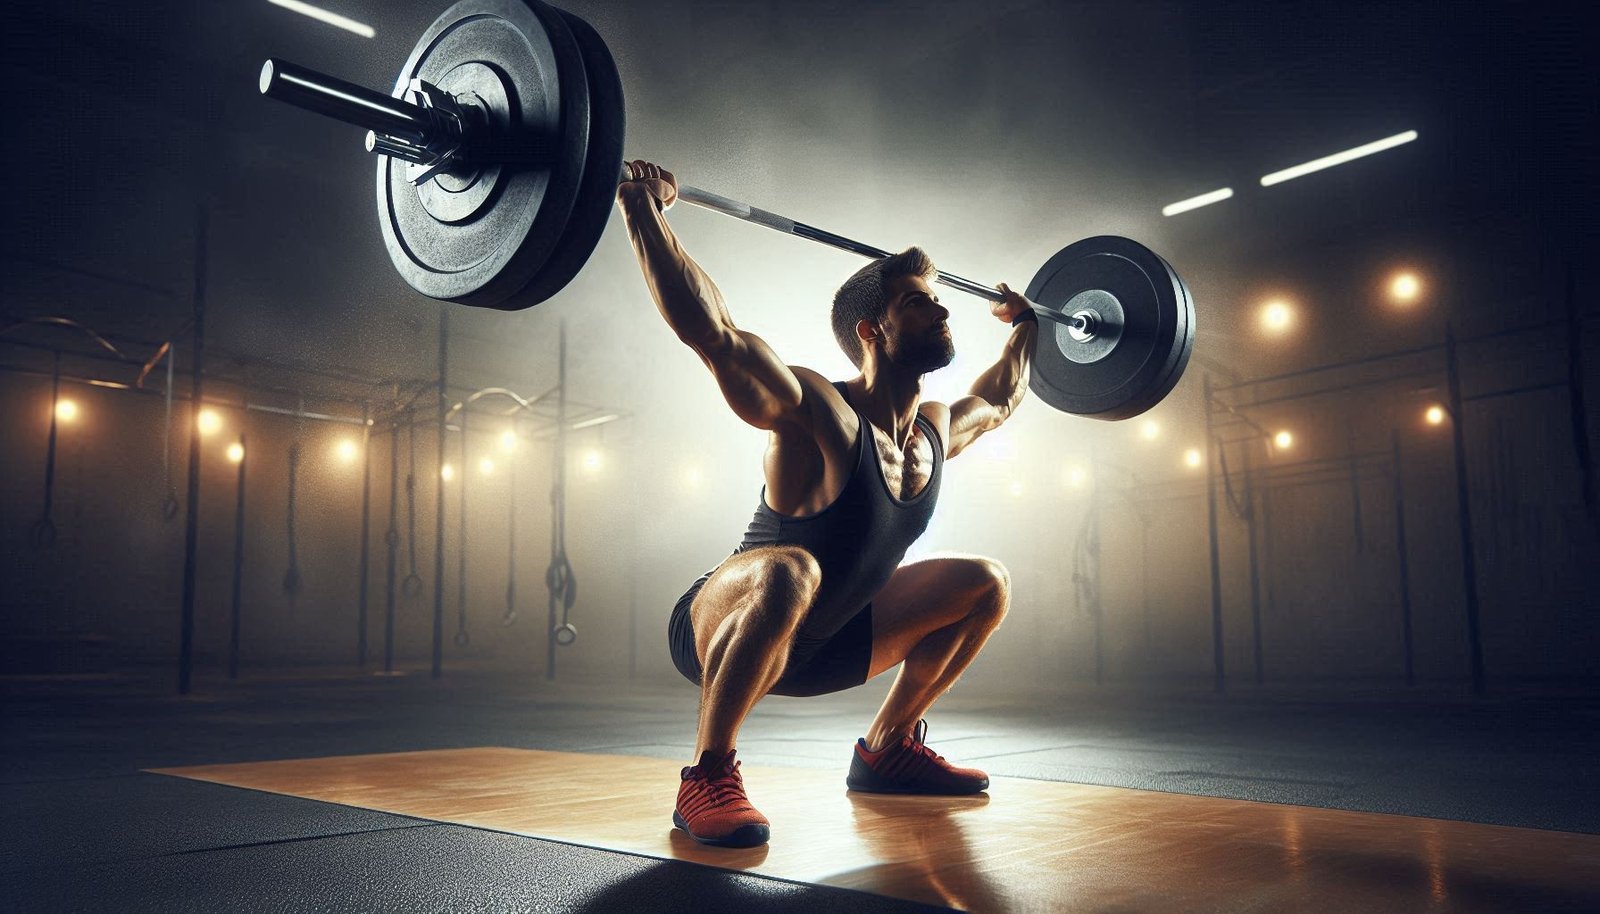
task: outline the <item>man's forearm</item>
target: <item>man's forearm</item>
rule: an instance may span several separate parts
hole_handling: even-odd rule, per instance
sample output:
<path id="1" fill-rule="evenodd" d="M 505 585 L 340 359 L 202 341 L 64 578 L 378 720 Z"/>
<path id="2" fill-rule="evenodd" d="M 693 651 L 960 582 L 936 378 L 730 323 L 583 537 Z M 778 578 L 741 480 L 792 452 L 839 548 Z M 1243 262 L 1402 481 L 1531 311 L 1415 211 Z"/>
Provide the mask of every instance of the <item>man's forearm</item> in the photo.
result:
<path id="1" fill-rule="evenodd" d="M 630 192 L 625 188 L 619 199 L 631 242 L 639 259 L 648 286 L 664 319 L 680 338 L 691 344 L 715 337 L 732 324 L 719 291 L 708 275 L 685 251 L 653 197 L 642 189 Z"/>
<path id="2" fill-rule="evenodd" d="M 1015 409 L 1025 395 L 1030 365 L 1038 328 L 1037 320 L 1026 320 L 1016 326 L 1006 344 L 1000 359 L 995 364 L 978 376 L 969 392 L 993 405 L 1003 419 Z"/>

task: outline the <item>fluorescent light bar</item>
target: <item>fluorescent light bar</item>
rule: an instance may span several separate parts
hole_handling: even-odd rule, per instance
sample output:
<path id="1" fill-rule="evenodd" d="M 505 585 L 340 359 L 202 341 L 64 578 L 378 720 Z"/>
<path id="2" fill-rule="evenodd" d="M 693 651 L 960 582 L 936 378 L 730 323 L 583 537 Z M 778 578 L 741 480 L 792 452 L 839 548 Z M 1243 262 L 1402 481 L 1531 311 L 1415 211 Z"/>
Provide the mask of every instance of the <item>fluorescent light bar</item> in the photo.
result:
<path id="1" fill-rule="evenodd" d="M 370 39 L 375 37 L 375 30 L 371 26 L 319 8 L 298 0 L 267 0 L 271 4 Z"/>
<path id="2" fill-rule="evenodd" d="M 1418 136 L 1416 131 L 1410 130 L 1399 134 L 1264 176 L 1259 180 L 1262 186 L 1269 186 L 1392 148 L 1415 140 Z"/>
<path id="3" fill-rule="evenodd" d="M 614 414 L 609 414 L 579 422 L 570 426 L 570 430 L 576 431 L 604 424 L 622 418 L 618 415 Z"/>
<path id="4" fill-rule="evenodd" d="M 1233 197 L 1233 192 L 1231 188 L 1224 188 L 1164 206 L 1162 210 L 1163 216 L 1172 216 L 1210 204 L 1222 201 Z"/>

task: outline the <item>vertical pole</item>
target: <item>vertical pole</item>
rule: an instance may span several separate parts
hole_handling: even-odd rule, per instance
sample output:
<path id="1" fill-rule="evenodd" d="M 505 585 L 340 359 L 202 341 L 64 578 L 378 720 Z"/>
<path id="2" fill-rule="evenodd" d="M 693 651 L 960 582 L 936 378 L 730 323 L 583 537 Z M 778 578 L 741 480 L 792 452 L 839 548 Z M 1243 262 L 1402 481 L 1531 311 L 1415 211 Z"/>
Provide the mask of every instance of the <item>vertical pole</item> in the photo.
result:
<path id="1" fill-rule="evenodd" d="M 242 575 L 245 558 L 244 547 L 246 466 L 249 454 L 245 435 L 241 433 L 238 439 L 238 445 L 241 450 L 241 457 L 238 465 L 236 487 L 235 542 L 232 579 L 229 660 L 229 679 L 234 680 L 238 679 L 240 645 L 242 587 Z"/>
<path id="2" fill-rule="evenodd" d="M 435 478 L 436 490 L 433 639 L 432 646 L 432 678 L 437 679 L 442 676 L 442 657 L 444 602 L 444 563 L 445 494 L 442 471 L 446 458 L 446 421 L 449 408 L 447 380 L 448 328 L 448 304 L 441 304 L 439 324 L 437 454 Z"/>
<path id="3" fill-rule="evenodd" d="M 1223 646 L 1223 629 L 1215 469 L 1221 444 L 1217 441 L 1214 433 L 1213 398 L 1210 374 L 1203 375 L 1203 388 L 1205 411 L 1205 432 L 1207 440 L 1207 457 L 1206 462 L 1209 551 L 1214 664 L 1214 691 L 1219 693 L 1224 690 L 1225 680 Z"/>
<path id="4" fill-rule="evenodd" d="M 467 612 L 467 583 L 468 543 L 467 490 L 469 477 L 468 448 L 470 400 L 464 399 L 458 420 L 459 433 L 461 437 L 460 452 L 460 473 L 458 479 L 458 579 L 457 584 L 458 620 L 465 619 Z"/>
<path id="5" fill-rule="evenodd" d="M 565 457 L 567 418 L 567 366 L 566 325 L 564 320 L 560 323 L 558 362 L 558 414 L 553 457 L 551 554 L 553 567 L 564 559 Z M 558 595 L 553 588 L 550 593 L 547 629 L 547 680 L 555 679 L 557 611 L 558 598 L 564 599 L 565 593 Z"/>
<path id="6" fill-rule="evenodd" d="M 1250 598 L 1253 638 L 1254 682 L 1258 687 L 1264 683 L 1264 667 L 1257 541 L 1256 511 L 1251 450 L 1247 441 L 1243 460 L 1248 548 L 1248 559 Z"/>
<path id="7" fill-rule="evenodd" d="M 1587 427 L 1587 416 L 1584 393 L 1584 371 L 1582 359 L 1582 318 L 1575 292 L 1574 268 L 1570 259 L 1566 262 L 1565 285 L 1565 298 L 1567 317 L 1569 413 L 1574 446 L 1580 474 L 1582 496 L 1588 518 L 1592 526 L 1600 527 L 1600 498 L 1597 494 L 1595 477 Z"/>
<path id="8" fill-rule="evenodd" d="M 1353 533 L 1357 551 L 1364 550 L 1364 527 L 1362 517 L 1362 509 L 1358 470 L 1358 462 L 1354 439 L 1353 426 L 1347 423 L 1347 451 L 1352 503 Z"/>
<path id="9" fill-rule="evenodd" d="M 193 312 L 193 361 L 191 377 L 190 445 L 187 487 L 186 527 L 181 618 L 178 694 L 187 695 L 191 691 L 197 563 L 201 444 L 198 426 L 203 399 L 204 325 L 207 269 L 208 212 L 202 202 L 197 206 L 195 236 Z"/>
<path id="10" fill-rule="evenodd" d="M 363 466 L 359 566 L 358 574 L 359 580 L 357 640 L 357 668 L 364 668 L 367 661 L 368 645 L 367 641 L 370 551 L 370 496 L 372 463 L 370 454 L 371 432 L 370 404 L 363 402 L 363 425 L 362 452 Z"/>
<path id="11" fill-rule="evenodd" d="M 1412 611 L 1410 598 L 1408 556 L 1404 510 L 1402 453 L 1398 429 L 1391 429 L 1394 514 L 1395 518 L 1398 579 L 1402 617 L 1405 681 L 1408 686 L 1415 685 Z"/>
<path id="12" fill-rule="evenodd" d="M 1464 442 L 1463 415 L 1456 344 L 1453 327 L 1446 327 L 1446 369 L 1456 476 L 1463 578 L 1473 694 L 1481 696 L 1485 690 L 1485 677 L 1481 642 L 1476 567 L 1470 507 L 1470 494 Z"/>
<path id="13" fill-rule="evenodd" d="M 397 421 L 390 424 L 391 445 L 390 449 L 389 522 L 386 535 L 387 553 L 384 648 L 384 673 L 393 675 L 394 671 L 395 607 L 396 573 L 399 542 L 397 511 L 399 470 L 398 449 L 399 425 Z"/>

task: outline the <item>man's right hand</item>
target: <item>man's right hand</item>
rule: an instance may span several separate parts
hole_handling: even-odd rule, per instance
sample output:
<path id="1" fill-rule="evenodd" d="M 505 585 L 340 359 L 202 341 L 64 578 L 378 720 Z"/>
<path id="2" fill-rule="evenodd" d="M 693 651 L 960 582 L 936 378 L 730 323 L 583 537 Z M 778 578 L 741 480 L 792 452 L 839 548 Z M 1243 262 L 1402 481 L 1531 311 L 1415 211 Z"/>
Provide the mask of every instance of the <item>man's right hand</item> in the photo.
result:
<path id="1" fill-rule="evenodd" d="M 663 211 L 670 208 L 677 198 L 677 180 L 671 173 L 654 164 L 641 160 L 635 160 L 624 164 L 629 177 L 618 186 L 618 201 L 623 201 L 628 193 L 642 191 L 655 200 Z"/>

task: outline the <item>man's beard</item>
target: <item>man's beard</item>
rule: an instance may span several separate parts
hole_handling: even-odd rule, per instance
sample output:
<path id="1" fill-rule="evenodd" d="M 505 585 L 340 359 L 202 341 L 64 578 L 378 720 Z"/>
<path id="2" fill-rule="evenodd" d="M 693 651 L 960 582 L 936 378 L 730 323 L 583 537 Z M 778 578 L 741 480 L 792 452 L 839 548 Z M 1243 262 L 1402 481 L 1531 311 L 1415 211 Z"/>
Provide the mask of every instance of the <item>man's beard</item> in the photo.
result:
<path id="1" fill-rule="evenodd" d="M 919 374 L 923 374 L 946 367 L 953 361 L 955 353 L 953 340 L 941 332 L 920 339 L 908 341 L 902 337 L 894 339 L 894 344 L 886 348 L 886 357 L 891 364 Z"/>

